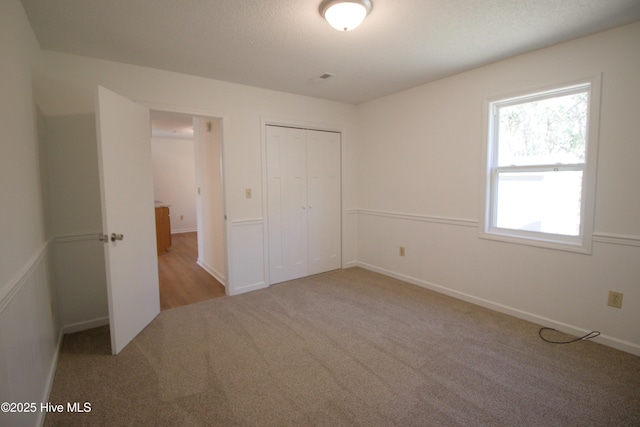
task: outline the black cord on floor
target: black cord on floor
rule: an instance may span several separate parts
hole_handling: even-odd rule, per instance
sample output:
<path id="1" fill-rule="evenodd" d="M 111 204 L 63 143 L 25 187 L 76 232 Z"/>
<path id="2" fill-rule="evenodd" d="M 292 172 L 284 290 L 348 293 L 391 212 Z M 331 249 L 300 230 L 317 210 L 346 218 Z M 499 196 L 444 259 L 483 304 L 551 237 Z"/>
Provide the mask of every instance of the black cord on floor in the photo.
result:
<path id="1" fill-rule="evenodd" d="M 542 327 L 539 331 L 540 338 L 546 342 L 556 344 L 567 344 L 583 340 L 591 339 L 597 337 L 601 333 L 598 331 L 593 331 L 579 338 L 567 341 L 554 341 L 546 339 L 542 334 L 542 330 L 547 330 L 556 331 L 555 329 L 546 327 Z"/>

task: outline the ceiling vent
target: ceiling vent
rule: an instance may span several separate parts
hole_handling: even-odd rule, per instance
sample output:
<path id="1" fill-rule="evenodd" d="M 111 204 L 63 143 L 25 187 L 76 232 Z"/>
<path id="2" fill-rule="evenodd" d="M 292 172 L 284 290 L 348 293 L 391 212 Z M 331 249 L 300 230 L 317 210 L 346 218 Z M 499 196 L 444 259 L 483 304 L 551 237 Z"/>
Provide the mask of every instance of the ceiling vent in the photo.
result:
<path id="1" fill-rule="evenodd" d="M 309 82 L 313 84 L 318 84 L 323 83 L 328 80 L 336 76 L 334 75 L 336 74 L 325 72 L 327 73 L 325 73 L 321 75 L 310 79 Z"/>

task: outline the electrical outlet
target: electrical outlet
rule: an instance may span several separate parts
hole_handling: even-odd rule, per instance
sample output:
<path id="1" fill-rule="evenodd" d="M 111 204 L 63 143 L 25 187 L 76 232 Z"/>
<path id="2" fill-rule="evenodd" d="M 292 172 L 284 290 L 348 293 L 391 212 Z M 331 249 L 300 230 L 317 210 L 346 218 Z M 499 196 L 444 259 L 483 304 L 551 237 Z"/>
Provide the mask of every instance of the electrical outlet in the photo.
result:
<path id="1" fill-rule="evenodd" d="M 399 251 L 399 255 L 401 256 L 405 256 L 405 248 L 404 246 L 400 246 Z"/>
<path id="2" fill-rule="evenodd" d="M 614 291 L 609 291 L 608 302 L 608 306 L 609 306 L 617 308 L 621 308 L 622 304 L 623 293 Z"/>

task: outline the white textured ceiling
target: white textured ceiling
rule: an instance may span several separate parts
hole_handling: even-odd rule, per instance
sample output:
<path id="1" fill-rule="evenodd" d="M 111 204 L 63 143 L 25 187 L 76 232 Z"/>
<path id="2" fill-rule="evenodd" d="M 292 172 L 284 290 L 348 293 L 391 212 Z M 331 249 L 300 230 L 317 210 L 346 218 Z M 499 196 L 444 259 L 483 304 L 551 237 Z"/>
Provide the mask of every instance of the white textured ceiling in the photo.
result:
<path id="1" fill-rule="evenodd" d="M 318 13 L 319 0 L 21 0 L 42 49 L 94 57 L 343 102 L 357 104 L 505 58 L 620 25 L 640 20 L 640 0 L 373 0 L 373 10 L 361 26 L 350 32 L 339 32 L 330 27 Z M 316 78 L 326 72 L 336 75 L 326 81 Z"/>
<path id="2" fill-rule="evenodd" d="M 193 125 L 193 117 L 189 115 L 159 111 L 150 111 L 151 131 L 151 136 L 155 138 L 184 139 L 192 140 L 194 136 Z"/>

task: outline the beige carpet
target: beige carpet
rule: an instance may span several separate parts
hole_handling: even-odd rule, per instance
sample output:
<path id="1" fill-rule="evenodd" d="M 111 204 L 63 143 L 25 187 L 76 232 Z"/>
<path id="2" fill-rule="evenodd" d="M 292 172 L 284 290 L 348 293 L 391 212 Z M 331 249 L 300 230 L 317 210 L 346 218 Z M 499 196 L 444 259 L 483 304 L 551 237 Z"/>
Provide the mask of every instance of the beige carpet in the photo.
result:
<path id="1" fill-rule="evenodd" d="M 51 403 L 91 402 L 91 413 L 46 415 L 45 426 L 234 426 L 640 426 L 640 358 L 587 340 L 562 346 L 543 342 L 538 335 L 539 326 L 357 268 L 309 277 L 238 296 L 221 298 L 162 312 L 119 356 L 110 356 L 108 330 L 103 328 L 65 336 L 50 399 Z M 571 337 L 551 331 L 550 338 L 563 339 Z"/>

